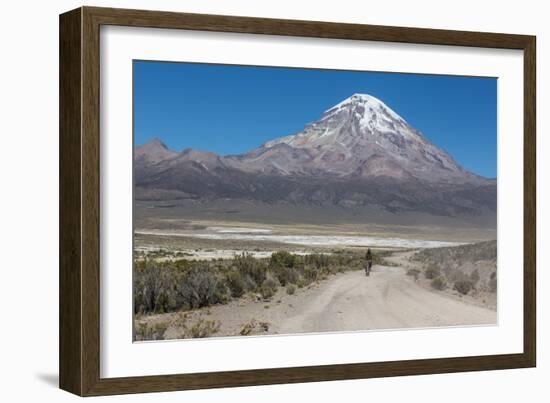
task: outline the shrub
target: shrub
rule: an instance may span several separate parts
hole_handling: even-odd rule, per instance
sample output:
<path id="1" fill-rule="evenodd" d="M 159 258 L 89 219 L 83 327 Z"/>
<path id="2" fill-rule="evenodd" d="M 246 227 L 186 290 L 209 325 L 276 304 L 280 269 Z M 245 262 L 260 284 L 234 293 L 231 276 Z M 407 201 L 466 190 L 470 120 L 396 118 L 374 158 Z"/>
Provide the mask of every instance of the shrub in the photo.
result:
<path id="1" fill-rule="evenodd" d="M 288 284 L 296 283 L 299 277 L 299 274 L 297 270 L 291 267 L 278 266 L 272 269 L 274 275 L 282 286 L 286 286 Z"/>
<path id="2" fill-rule="evenodd" d="M 427 267 L 424 274 L 427 279 L 434 279 L 440 276 L 441 275 L 441 271 L 438 266 L 432 264 Z"/>
<path id="3" fill-rule="evenodd" d="M 440 277 L 437 277 L 431 281 L 431 285 L 434 289 L 439 290 L 444 290 L 447 286 L 445 279 L 443 277 L 439 276 Z"/>
<path id="4" fill-rule="evenodd" d="M 308 285 L 309 284 L 317 280 L 318 276 L 318 270 L 315 269 L 311 267 L 307 266 L 304 270 L 303 275 L 304 278 Z"/>
<path id="5" fill-rule="evenodd" d="M 218 332 L 222 322 L 215 320 L 206 320 L 201 317 L 198 320 L 191 324 L 190 323 L 192 319 L 188 313 L 179 312 L 175 317 L 171 324 L 172 328 L 181 329 L 181 333 L 174 338 L 178 339 L 191 338 L 202 338 L 209 337 Z"/>
<path id="6" fill-rule="evenodd" d="M 466 274 L 463 270 L 458 269 L 454 269 L 452 270 L 448 270 L 447 277 L 448 281 L 455 283 L 461 281 L 469 281 L 471 280 L 470 275 Z"/>
<path id="7" fill-rule="evenodd" d="M 316 253 L 314 254 L 306 255 L 305 258 L 305 264 L 317 268 L 317 269 L 328 268 L 331 262 L 331 260 L 338 261 L 339 257 L 336 256 L 331 259 L 330 255 Z"/>
<path id="8" fill-rule="evenodd" d="M 266 268 L 264 262 L 260 260 L 256 259 L 250 254 L 243 253 L 242 255 L 235 255 L 234 262 L 237 268 L 243 277 L 248 276 L 253 282 L 256 286 L 261 285 L 265 279 L 266 275 Z"/>
<path id="9" fill-rule="evenodd" d="M 259 322 L 254 319 L 251 319 L 251 320 L 243 325 L 239 333 L 244 336 L 265 332 L 268 332 L 270 324 L 267 322 L 263 322 L 261 321 Z"/>
<path id="10" fill-rule="evenodd" d="M 267 300 L 271 299 L 276 292 L 278 287 L 278 284 L 276 280 L 271 277 L 267 277 L 262 284 L 260 288 L 260 293 L 263 299 Z"/>
<path id="11" fill-rule="evenodd" d="M 224 304 L 230 301 L 231 297 L 231 291 L 228 286 L 223 279 L 223 275 L 218 277 L 222 277 L 217 283 L 215 290 L 214 295 L 212 299 L 208 301 L 208 305 L 204 305 L 207 306 L 213 304 Z"/>
<path id="12" fill-rule="evenodd" d="M 135 322 L 134 329 L 134 339 L 137 341 L 147 340 L 147 338 L 149 335 L 149 331 L 148 327 L 146 323 L 139 323 Z"/>
<path id="13" fill-rule="evenodd" d="M 480 279 L 479 271 L 480 270 L 476 269 L 470 274 L 470 279 L 471 281 L 474 285 L 478 283 Z"/>
<path id="14" fill-rule="evenodd" d="M 257 324 L 257 323 L 253 318 L 252 320 L 244 324 L 241 329 L 239 333 L 240 333 L 240 335 L 246 336 L 252 333 Z"/>
<path id="15" fill-rule="evenodd" d="M 413 276 L 415 280 L 417 280 L 419 276 L 420 272 L 420 270 L 413 268 L 414 269 L 409 269 L 406 274 L 410 276 Z"/>
<path id="16" fill-rule="evenodd" d="M 308 285 L 309 284 L 307 280 L 303 277 L 299 277 L 298 282 L 297 280 L 296 284 L 298 288 L 302 288 Z"/>
<path id="17" fill-rule="evenodd" d="M 201 317 L 199 320 L 189 327 L 185 327 L 185 336 L 192 338 L 204 338 L 209 337 L 219 331 L 221 324 L 219 321 L 209 320 L 205 320 Z"/>
<path id="18" fill-rule="evenodd" d="M 252 291 L 257 289 L 259 287 L 258 286 L 252 278 L 248 275 L 247 275 L 242 276 L 242 277 L 246 292 L 247 291 Z"/>
<path id="19" fill-rule="evenodd" d="M 286 251 L 279 251 L 272 254 L 270 260 L 270 267 L 285 267 L 287 268 L 296 267 L 297 256 Z"/>
<path id="20" fill-rule="evenodd" d="M 459 281 L 455 282 L 454 287 L 455 290 L 464 295 L 468 294 L 473 288 L 473 285 L 471 281 L 467 280 L 461 280 L 463 281 Z"/>
<path id="21" fill-rule="evenodd" d="M 248 291 L 252 291 L 268 296 L 275 293 L 279 285 L 286 287 L 292 284 L 301 288 L 330 274 L 363 267 L 363 255 L 347 251 L 341 251 L 335 254 L 314 254 L 303 256 L 295 255 L 285 251 L 276 252 L 268 259 L 258 259 L 249 254 L 238 255 L 231 259 L 220 259 L 209 261 L 195 261 L 183 259 L 157 259 L 153 257 L 180 256 L 184 253 L 161 251 L 150 253 L 135 253 L 133 290 L 134 300 L 134 311 L 136 315 L 194 309 L 225 302 L 233 298 L 238 298 Z"/>
<path id="22" fill-rule="evenodd" d="M 286 288 L 286 292 L 288 295 L 292 295 L 294 294 L 296 290 L 296 286 L 293 284 L 288 284 Z"/>
<path id="23" fill-rule="evenodd" d="M 174 289 L 174 283 L 170 271 L 160 267 L 160 265 L 153 261 L 146 261 L 136 268 L 134 282 L 134 313 L 145 313 L 152 312 L 163 313 L 172 310 L 176 305 Z"/>
<path id="24" fill-rule="evenodd" d="M 236 271 L 230 271 L 226 276 L 226 282 L 229 289 L 232 297 L 238 298 L 242 296 L 246 289 L 246 285 L 240 273 Z"/>
<path id="25" fill-rule="evenodd" d="M 214 274 L 207 268 L 196 268 L 191 271 L 181 283 L 178 292 L 181 304 L 190 308 L 198 308 L 210 305 L 219 302 L 219 293 L 218 280 Z"/>
<path id="26" fill-rule="evenodd" d="M 134 337 L 136 341 L 155 340 L 164 340 L 164 335 L 168 327 L 168 323 L 159 322 L 161 323 L 148 324 L 146 323 L 136 323 L 134 331 L 135 333 Z"/>

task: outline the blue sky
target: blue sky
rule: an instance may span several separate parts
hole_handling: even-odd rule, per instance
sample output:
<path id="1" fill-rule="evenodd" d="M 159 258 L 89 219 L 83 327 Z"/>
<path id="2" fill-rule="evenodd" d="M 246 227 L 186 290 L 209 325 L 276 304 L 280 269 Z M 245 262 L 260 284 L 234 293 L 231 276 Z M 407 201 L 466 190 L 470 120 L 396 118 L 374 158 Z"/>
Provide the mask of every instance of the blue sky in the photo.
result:
<path id="1" fill-rule="evenodd" d="M 218 153 L 222 155 L 243 153 L 257 147 L 269 140 L 301 131 L 307 123 L 317 120 L 325 110 L 355 93 L 366 93 L 379 98 L 435 144 L 448 152 L 465 168 L 486 177 L 496 177 L 497 105 L 497 79 L 489 78 L 324 70 L 138 61 L 134 61 L 134 127 L 135 145 L 142 144 L 155 137 L 159 138 L 170 148 L 179 151 L 188 147 Z"/>

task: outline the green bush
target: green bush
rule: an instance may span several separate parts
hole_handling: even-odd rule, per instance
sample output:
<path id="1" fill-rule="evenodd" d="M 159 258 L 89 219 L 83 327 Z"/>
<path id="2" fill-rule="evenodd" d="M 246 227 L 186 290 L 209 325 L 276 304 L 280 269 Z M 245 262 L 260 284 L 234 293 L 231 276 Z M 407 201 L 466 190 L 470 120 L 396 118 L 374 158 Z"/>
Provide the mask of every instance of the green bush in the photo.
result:
<path id="1" fill-rule="evenodd" d="M 229 271 L 226 276 L 226 282 L 229 289 L 232 297 L 239 298 L 245 293 L 246 289 L 246 285 L 241 275 L 238 271 Z"/>
<path id="2" fill-rule="evenodd" d="M 133 286 L 134 290 L 134 313 L 146 313 L 150 312 L 161 313 L 167 312 L 173 309 L 176 304 L 174 289 L 175 284 L 172 275 L 153 261 L 144 261 L 135 271 Z"/>
<path id="3" fill-rule="evenodd" d="M 418 279 L 420 272 L 421 271 L 415 268 L 411 268 L 413 269 L 409 269 L 406 274 L 409 276 L 413 276 L 415 279 L 416 280 Z"/>
<path id="4" fill-rule="evenodd" d="M 308 266 L 304 268 L 303 277 L 307 283 L 308 284 L 309 284 L 317 280 L 319 275 L 319 271 L 314 268 Z"/>
<path id="5" fill-rule="evenodd" d="M 434 279 L 440 276 L 441 275 L 441 271 L 439 267 L 435 265 L 432 264 L 427 267 L 424 274 L 427 279 Z"/>
<path id="6" fill-rule="evenodd" d="M 332 256 L 325 254 L 314 253 L 314 254 L 306 255 L 304 261 L 307 266 L 312 266 L 317 269 L 328 268 L 331 264 L 336 264 L 336 265 L 340 263 L 340 256 Z"/>
<path id="7" fill-rule="evenodd" d="M 299 275 L 298 271 L 294 267 L 289 267 L 279 266 L 272 269 L 274 275 L 282 286 L 286 286 L 288 284 L 294 284 L 298 281 Z"/>
<path id="8" fill-rule="evenodd" d="M 286 288 L 286 292 L 288 295 L 292 295 L 294 294 L 296 290 L 296 286 L 293 284 L 288 284 Z"/>
<path id="9" fill-rule="evenodd" d="M 297 282 L 296 281 L 296 285 L 298 288 L 302 288 L 308 285 L 309 283 L 303 278 L 305 277 L 300 276 Z"/>
<path id="10" fill-rule="evenodd" d="M 262 297 L 264 300 L 268 300 L 272 298 L 275 294 L 279 285 L 276 280 L 270 277 L 267 277 L 262 284 L 260 288 L 260 293 Z"/>
<path id="11" fill-rule="evenodd" d="M 271 255 L 270 262 L 270 267 L 285 267 L 287 268 L 296 267 L 297 256 L 286 251 L 279 251 L 275 252 Z"/>
<path id="12" fill-rule="evenodd" d="M 447 285 L 445 280 L 443 277 L 439 276 L 440 277 L 437 277 L 431 281 L 431 287 L 437 290 L 443 290 L 447 288 Z"/>
<path id="13" fill-rule="evenodd" d="M 223 304 L 228 303 L 232 296 L 231 291 L 228 286 L 224 280 L 223 276 L 219 275 L 213 299 L 209 301 L 207 306 L 214 304 Z"/>
<path id="14" fill-rule="evenodd" d="M 463 281 L 459 281 L 455 282 L 454 287 L 455 290 L 464 295 L 468 294 L 473 288 L 473 285 L 471 281 L 467 280 L 461 280 Z"/>
<path id="15" fill-rule="evenodd" d="M 154 340 L 164 340 L 165 336 L 164 335 L 168 327 L 168 323 L 161 322 L 159 323 L 150 324 L 144 323 L 135 323 L 134 333 L 134 337 L 136 341 Z"/>
<path id="16" fill-rule="evenodd" d="M 190 326 L 186 327 L 184 333 L 186 337 L 191 338 L 204 338 L 209 337 L 219 331 L 221 324 L 219 321 L 207 320 L 200 318 L 197 322 Z"/>
<path id="17" fill-rule="evenodd" d="M 191 308 L 198 308 L 208 306 L 220 302 L 219 297 L 219 293 L 218 280 L 215 274 L 211 272 L 208 268 L 194 268 L 179 285 L 178 291 L 178 295 L 181 305 Z"/>
<path id="18" fill-rule="evenodd" d="M 266 266 L 263 260 L 255 259 L 251 254 L 244 253 L 241 255 L 236 255 L 234 259 L 234 263 L 237 268 L 243 277 L 247 277 L 257 286 L 262 284 L 266 277 Z"/>
<path id="19" fill-rule="evenodd" d="M 135 253 L 133 290 L 134 300 L 134 314 L 139 315 L 169 312 L 199 308 L 226 302 L 232 298 L 239 298 L 248 291 L 253 291 L 268 297 L 275 293 L 279 286 L 287 287 L 292 284 L 300 288 L 334 273 L 363 268 L 364 254 L 341 250 L 334 254 L 315 254 L 300 256 L 284 251 L 275 252 L 269 259 L 259 259 L 245 253 L 230 259 L 218 259 L 210 261 L 198 261 L 183 259 L 166 259 L 166 256 L 174 257 L 186 255 L 181 253 L 160 250 L 152 253 L 145 252 Z"/>

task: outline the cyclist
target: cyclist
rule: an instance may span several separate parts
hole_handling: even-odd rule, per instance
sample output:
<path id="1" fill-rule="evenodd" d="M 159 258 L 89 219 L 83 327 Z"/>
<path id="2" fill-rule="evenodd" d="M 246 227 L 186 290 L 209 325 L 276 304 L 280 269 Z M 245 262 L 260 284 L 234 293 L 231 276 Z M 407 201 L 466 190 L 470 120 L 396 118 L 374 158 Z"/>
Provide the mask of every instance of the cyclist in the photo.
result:
<path id="1" fill-rule="evenodd" d="M 366 276 L 369 276 L 370 274 L 371 269 L 372 265 L 372 255 L 371 250 L 372 249 L 368 248 L 365 258 L 366 259 L 366 263 L 365 268 Z"/>

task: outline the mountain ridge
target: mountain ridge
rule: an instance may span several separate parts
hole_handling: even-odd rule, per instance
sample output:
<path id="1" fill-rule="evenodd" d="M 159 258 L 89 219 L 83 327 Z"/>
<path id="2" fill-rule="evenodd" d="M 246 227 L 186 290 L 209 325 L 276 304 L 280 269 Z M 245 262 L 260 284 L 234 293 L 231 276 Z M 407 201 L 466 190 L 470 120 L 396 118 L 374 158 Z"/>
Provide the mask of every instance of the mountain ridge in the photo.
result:
<path id="1" fill-rule="evenodd" d="M 270 140 L 259 147 L 238 155 L 221 156 L 215 153 L 187 148 L 179 153 L 168 149 L 158 138 L 135 149 L 135 187 L 149 190 L 176 191 L 196 200 L 235 199 L 257 201 L 264 203 L 293 203 L 297 205 L 335 205 L 343 207 L 381 208 L 397 213 L 401 211 L 420 211 L 443 215 L 496 213 L 496 181 L 467 171 L 448 153 L 440 149 L 383 102 L 368 94 L 354 94 L 324 112 L 318 120 L 307 125 L 299 133 Z"/>

